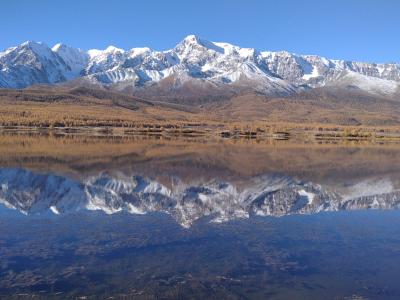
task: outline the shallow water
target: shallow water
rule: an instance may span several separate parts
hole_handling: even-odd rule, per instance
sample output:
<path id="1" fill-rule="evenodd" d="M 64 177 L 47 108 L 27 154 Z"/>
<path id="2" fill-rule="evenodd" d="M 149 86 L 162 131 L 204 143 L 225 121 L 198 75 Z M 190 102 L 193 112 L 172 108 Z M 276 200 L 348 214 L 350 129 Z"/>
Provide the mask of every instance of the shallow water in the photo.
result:
<path id="1" fill-rule="evenodd" d="M 182 298 L 327 299 L 400 299 L 398 280 L 400 273 L 400 171 L 400 147 L 396 145 L 381 145 L 353 143 L 328 144 L 281 141 L 176 139 L 71 135 L 25 134 L 0 135 L 0 295 L 4 298 L 30 298 L 34 296 L 46 298 L 86 297 L 90 298 L 127 297 L 134 299 Z"/>

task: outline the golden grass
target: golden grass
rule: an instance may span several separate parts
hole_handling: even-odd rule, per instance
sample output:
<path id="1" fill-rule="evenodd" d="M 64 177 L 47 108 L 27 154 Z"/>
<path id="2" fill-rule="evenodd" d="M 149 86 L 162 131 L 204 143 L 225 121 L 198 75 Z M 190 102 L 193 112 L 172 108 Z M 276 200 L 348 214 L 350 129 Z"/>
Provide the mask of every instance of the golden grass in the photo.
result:
<path id="1" fill-rule="evenodd" d="M 172 117 L 177 123 L 187 120 L 182 113 L 182 116 L 175 114 L 171 115 L 173 112 L 167 109 L 163 109 L 162 117 L 158 116 L 152 107 L 137 111 L 130 110 L 115 106 L 99 105 L 85 105 L 69 103 L 47 103 L 29 102 L 2 102 L 0 109 L 0 124 L 3 126 L 23 126 L 46 127 L 63 127 L 86 126 L 101 126 L 130 127 L 147 122 L 162 122 Z"/>
<path id="2" fill-rule="evenodd" d="M 270 137 L 285 138 L 296 136 L 303 136 L 321 139 L 334 139 L 338 138 L 357 139 L 395 139 L 400 138 L 400 126 L 368 126 L 364 125 L 352 126 L 329 124 L 324 124 L 313 122 L 293 122 L 273 121 L 265 119 L 255 119 L 251 121 L 233 119 L 231 120 L 219 118 L 217 113 L 212 112 L 208 113 L 203 110 L 195 112 L 182 111 L 166 107 L 150 106 L 141 107 L 137 110 L 127 109 L 107 103 L 93 105 L 89 104 L 53 102 L 54 103 L 22 101 L 13 102 L 2 100 L 0 108 L 0 126 L 5 127 L 56 128 L 107 128 L 114 133 L 122 131 L 126 134 L 164 135 L 211 136 L 219 136 L 233 138 L 266 138 Z"/>

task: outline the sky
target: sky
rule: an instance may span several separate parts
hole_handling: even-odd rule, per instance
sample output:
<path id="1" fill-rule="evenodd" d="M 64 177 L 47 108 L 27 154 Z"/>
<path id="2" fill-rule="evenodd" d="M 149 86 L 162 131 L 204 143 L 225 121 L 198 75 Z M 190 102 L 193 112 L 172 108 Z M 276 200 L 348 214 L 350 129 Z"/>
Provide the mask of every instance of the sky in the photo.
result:
<path id="1" fill-rule="evenodd" d="M 103 49 L 110 45 L 125 49 L 147 46 L 156 50 L 164 50 L 172 48 L 187 35 L 195 34 L 204 39 L 219 42 L 227 42 L 243 47 L 251 47 L 260 50 L 278 51 L 283 50 L 300 54 L 318 54 L 329 58 L 375 62 L 400 62 L 400 0 L 394 0 L 196 0 L 144 0 L 140 1 L 116 0 L 68 0 L 6 0 L 1 2 L 0 23 L 0 50 L 17 45 L 27 40 L 40 41 L 52 46 L 59 42 L 86 50 L 94 48 Z"/>

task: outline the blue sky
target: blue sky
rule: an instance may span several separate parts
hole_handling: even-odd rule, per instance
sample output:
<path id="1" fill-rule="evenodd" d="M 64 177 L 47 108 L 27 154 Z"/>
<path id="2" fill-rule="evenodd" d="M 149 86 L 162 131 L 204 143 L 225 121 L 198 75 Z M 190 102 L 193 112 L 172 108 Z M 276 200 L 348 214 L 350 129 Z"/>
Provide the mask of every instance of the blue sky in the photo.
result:
<path id="1" fill-rule="evenodd" d="M 129 1 L 117 0 L 110 1 L 100 0 L 61 1 L 55 0 L 14 0 L 1 2 L 0 35 L 0 50 L 16 45 L 26 40 L 42 41 L 51 46 L 59 42 L 84 49 L 97 48 L 104 48 L 111 44 L 126 49 L 134 47 L 147 46 L 159 50 L 171 48 L 188 34 L 195 34 L 212 41 L 225 41 L 244 47 L 254 47 L 260 50 L 285 50 L 302 54 L 317 54 L 332 58 L 381 62 L 400 62 L 400 1 L 396 0 L 255 0 L 166 0 Z"/>

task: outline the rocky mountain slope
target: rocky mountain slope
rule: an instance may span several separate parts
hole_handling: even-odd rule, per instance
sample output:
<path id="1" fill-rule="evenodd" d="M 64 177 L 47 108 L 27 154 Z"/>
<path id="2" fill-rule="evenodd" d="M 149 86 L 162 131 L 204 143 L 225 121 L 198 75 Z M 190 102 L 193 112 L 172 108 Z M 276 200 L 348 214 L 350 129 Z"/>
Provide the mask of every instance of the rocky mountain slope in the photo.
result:
<path id="1" fill-rule="evenodd" d="M 177 98 L 190 94 L 198 98 L 223 97 L 255 92 L 270 96 L 286 96 L 320 87 L 339 88 L 344 90 L 364 92 L 368 94 L 381 97 L 396 98 L 400 90 L 400 65 L 391 63 L 380 64 L 328 59 L 314 55 L 301 55 L 285 52 L 258 51 L 252 48 L 242 48 L 227 43 L 211 42 L 190 34 L 172 49 L 164 51 L 157 51 L 146 48 L 135 48 L 125 50 L 110 46 L 104 50 L 91 50 L 85 51 L 58 44 L 51 48 L 42 43 L 27 42 L 0 52 L 0 88 L 22 88 L 35 84 L 54 84 L 85 85 L 92 84 L 150 98 L 154 97 Z"/>

